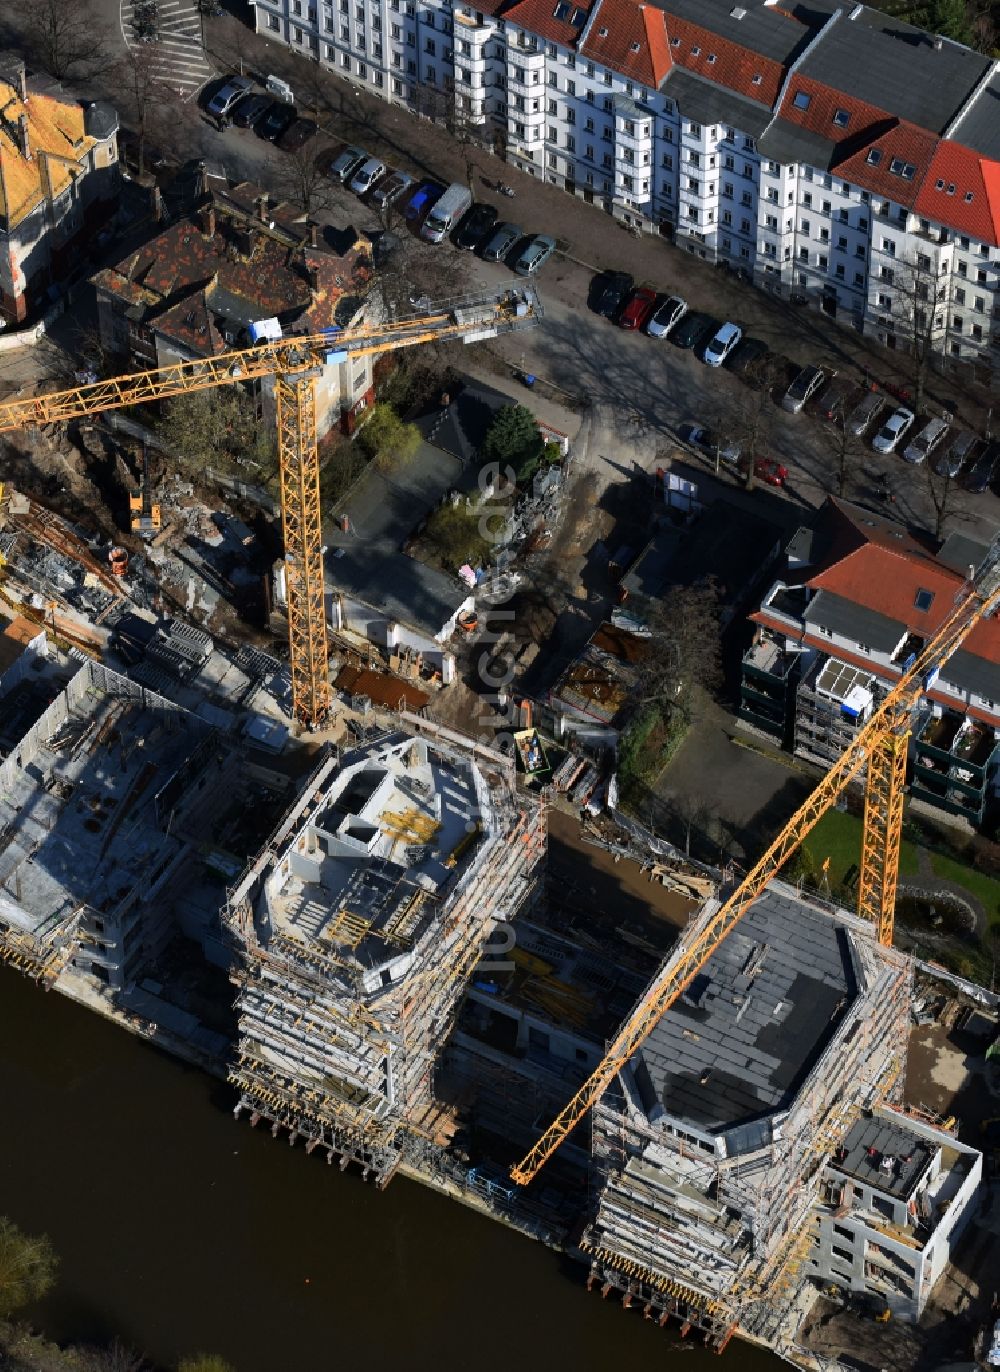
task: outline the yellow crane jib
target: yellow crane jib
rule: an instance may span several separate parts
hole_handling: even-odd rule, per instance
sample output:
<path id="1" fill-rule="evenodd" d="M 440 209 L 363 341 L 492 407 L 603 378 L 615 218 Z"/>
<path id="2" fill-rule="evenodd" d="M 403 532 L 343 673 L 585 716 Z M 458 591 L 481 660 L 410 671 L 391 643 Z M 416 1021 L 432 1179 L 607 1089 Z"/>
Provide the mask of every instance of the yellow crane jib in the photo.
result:
<path id="1" fill-rule="evenodd" d="M 938 674 L 978 622 L 1000 608 L 1000 543 L 995 541 L 976 574 L 961 588 L 949 613 L 839 758 L 739 885 L 714 910 L 708 906 L 667 960 L 609 1046 L 601 1062 L 528 1153 L 510 1172 L 515 1183 L 528 1185 L 584 1117 L 744 915 L 747 909 L 854 779 L 868 766 L 858 912 L 875 925 L 882 945 L 892 943 L 907 746 L 912 712 L 922 694 L 931 689 Z"/>
<path id="2" fill-rule="evenodd" d="M 275 382 L 293 713 L 300 723 L 311 729 L 323 725 L 330 710 L 330 693 L 314 382 L 323 368 L 355 358 L 448 339 L 472 342 L 534 325 L 544 314 L 536 290 L 529 282 L 442 302 L 422 313 L 347 329 L 331 328 L 317 333 L 266 341 L 208 358 L 197 358 L 72 388 L 0 404 L 0 432 L 72 420 L 136 404 L 154 402 L 205 389 L 274 376 Z"/>

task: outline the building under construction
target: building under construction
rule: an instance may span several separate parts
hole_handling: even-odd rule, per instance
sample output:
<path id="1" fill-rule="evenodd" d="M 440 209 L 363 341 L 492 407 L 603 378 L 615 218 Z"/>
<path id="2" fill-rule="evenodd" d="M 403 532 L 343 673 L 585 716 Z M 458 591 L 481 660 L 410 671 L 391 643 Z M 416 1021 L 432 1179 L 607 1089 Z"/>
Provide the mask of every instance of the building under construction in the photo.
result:
<path id="1" fill-rule="evenodd" d="M 541 803 L 516 794 L 512 763 L 463 736 L 410 717 L 407 730 L 393 730 L 321 764 L 280 826 L 231 891 L 224 918 L 240 949 L 233 976 L 239 988 L 239 1042 L 231 1079 L 241 1092 L 235 1113 L 247 1111 L 334 1157 L 358 1163 L 383 1186 L 400 1162 L 401 1131 L 420 1133 L 434 1113 L 434 1069 L 474 967 L 497 924 L 512 919 L 531 889 L 546 837 Z"/>
<path id="2" fill-rule="evenodd" d="M 673 1316 L 721 1349 L 736 1331 L 788 1353 L 796 1323 L 816 1291 L 808 1277 L 846 1292 L 867 1292 L 903 1318 L 917 1318 L 966 1219 L 980 1178 L 981 1157 L 946 1134 L 892 1109 L 901 1099 L 911 1000 L 911 960 L 877 942 L 872 927 L 843 911 L 809 903 L 792 888 L 772 882 L 661 1021 L 595 1109 L 592 1140 L 599 1198 L 578 1246 L 590 1263 L 589 1283 L 664 1322 Z M 688 932 L 691 938 L 712 911 L 710 901 Z"/>

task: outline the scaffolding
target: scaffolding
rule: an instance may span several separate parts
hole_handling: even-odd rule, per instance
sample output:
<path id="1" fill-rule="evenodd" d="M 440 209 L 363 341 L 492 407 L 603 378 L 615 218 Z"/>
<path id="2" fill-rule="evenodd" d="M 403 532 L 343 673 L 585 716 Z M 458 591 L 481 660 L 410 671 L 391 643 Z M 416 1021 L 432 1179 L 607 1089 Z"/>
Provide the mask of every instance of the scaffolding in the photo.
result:
<path id="1" fill-rule="evenodd" d="M 239 1045 L 229 1078 L 240 1092 L 235 1111 L 324 1149 L 344 1167 L 354 1161 L 383 1188 L 399 1166 L 406 1138 L 420 1137 L 439 1112 L 433 1090 L 435 1072 L 469 980 L 497 923 L 511 918 L 529 895 L 546 845 L 543 804 L 517 794 L 513 767 L 503 756 L 451 730 L 407 717 L 407 726 L 323 760 L 292 810 L 231 892 L 224 920 L 239 953 L 232 976 L 238 991 Z M 348 884 L 327 894 L 340 878 L 319 874 L 341 851 L 350 857 Z"/>

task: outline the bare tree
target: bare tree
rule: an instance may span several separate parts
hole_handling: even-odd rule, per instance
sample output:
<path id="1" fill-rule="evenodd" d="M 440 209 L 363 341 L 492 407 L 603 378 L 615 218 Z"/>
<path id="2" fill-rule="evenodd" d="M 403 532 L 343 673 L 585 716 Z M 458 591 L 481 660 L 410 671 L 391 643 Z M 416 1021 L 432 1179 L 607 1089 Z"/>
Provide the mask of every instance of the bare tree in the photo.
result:
<path id="1" fill-rule="evenodd" d="M 911 394 L 909 404 L 916 414 L 921 412 L 924 402 L 928 369 L 935 353 L 944 354 L 948 333 L 948 294 L 947 279 L 934 274 L 930 258 L 917 256 L 911 261 L 903 260 L 891 268 L 883 265 L 881 279 L 887 292 L 891 291 L 889 311 L 883 327 L 889 329 L 892 338 L 901 342 L 910 359 L 909 372 Z"/>
<path id="2" fill-rule="evenodd" d="M 954 514 L 953 501 L 956 485 L 946 462 L 942 462 L 938 471 L 928 462 L 927 469 L 927 489 L 935 515 L 933 534 L 936 539 L 942 539 L 948 520 Z"/>
<path id="3" fill-rule="evenodd" d="M 178 136 L 178 123 L 190 118 L 189 109 L 184 106 L 177 92 L 163 81 L 155 56 L 147 45 L 129 47 L 113 71 L 119 91 L 118 100 L 134 129 L 136 137 L 137 171 L 140 179 L 145 175 L 147 147 L 149 142 L 161 136 L 173 146 Z"/>
<path id="4" fill-rule="evenodd" d="M 92 0 L 13 0 L 13 7 L 18 15 L 26 49 L 31 58 L 57 79 L 77 80 L 86 78 L 108 63 L 113 52 L 110 33 Z"/>
<path id="5" fill-rule="evenodd" d="M 333 184 L 325 171 L 326 159 L 307 143 L 271 164 L 270 181 L 280 198 L 288 201 L 308 216 L 329 208 L 333 203 Z"/>
<path id="6" fill-rule="evenodd" d="M 840 498 L 845 495 L 851 477 L 859 468 L 866 452 L 863 439 L 852 432 L 846 423 L 845 401 L 841 400 L 830 420 L 822 425 L 821 431 L 832 462 L 832 475 L 835 482 L 836 493 Z"/>
<path id="7" fill-rule="evenodd" d="M 754 462 L 764 455 L 772 432 L 774 413 L 770 392 L 778 379 L 771 363 L 767 362 L 750 370 L 745 377 L 746 386 L 737 393 L 730 396 L 720 408 L 718 426 L 725 445 L 735 445 L 740 451 L 739 463 L 748 489 L 752 489 L 755 481 Z M 717 454 L 716 471 L 720 467 Z"/>
<path id="8" fill-rule="evenodd" d="M 648 607 L 647 622 L 651 633 L 649 654 L 639 665 L 639 705 L 657 705 L 663 715 L 675 713 L 687 720 L 697 713 L 704 701 L 718 691 L 722 683 L 719 606 L 719 592 L 715 581 L 710 578 L 695 585 L 671 588 Z"/>

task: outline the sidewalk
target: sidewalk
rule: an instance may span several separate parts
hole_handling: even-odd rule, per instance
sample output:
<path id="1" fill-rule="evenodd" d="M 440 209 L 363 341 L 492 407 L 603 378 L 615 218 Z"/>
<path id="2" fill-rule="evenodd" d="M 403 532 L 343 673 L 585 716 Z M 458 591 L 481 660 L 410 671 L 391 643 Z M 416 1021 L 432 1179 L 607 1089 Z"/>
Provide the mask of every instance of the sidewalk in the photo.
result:
<path id="1" fill-rule="evenodd" d="M 791 306 L 651 234 L 637 239 L 601 209 L 515 169 L 478 144 L 460 142 L 443 127 L 383 101 L 245 27 L 232 17 L 206 23 L 206 46 L 219 69 L 238 69 L 240 59 L 261 74 L 277 73 L 290 82 L 304 111 L 318 114 L 320 124 L 331 137 L 360 144 L 392 165 L 444 181 L 466 180 L 473 166 L 481 195 L 530 231 L 551 233 L 569 259 L 595 271 L 614 268 L 630 271 L 638 283 L 683 295 L 691 306 L 736 321 L 775 350 L 797 361 L 853 370 L 859 380 L 865 366 L 877 381 L 909 385 L 908 361 L 848 326 L 839 326 L 817 310 Z M 988 392 L 933 373 L 928 378 L 928 399 L 981 431 L 992 401 Z M 501 176 L 516 190 L 516 200 L 501 202 L 484 184 Z"/>

